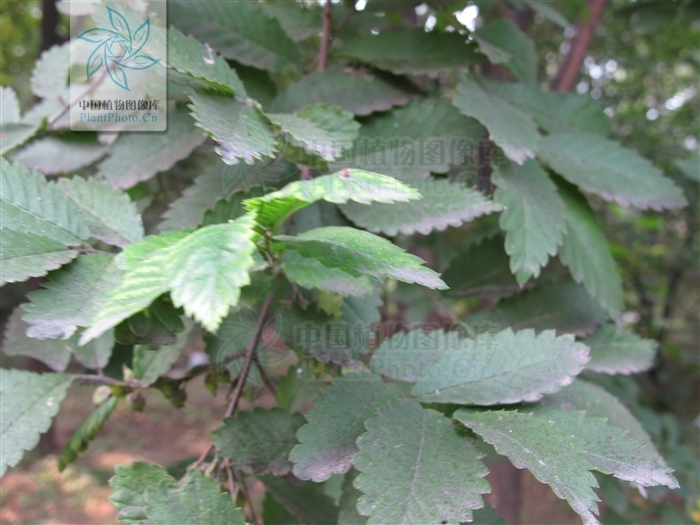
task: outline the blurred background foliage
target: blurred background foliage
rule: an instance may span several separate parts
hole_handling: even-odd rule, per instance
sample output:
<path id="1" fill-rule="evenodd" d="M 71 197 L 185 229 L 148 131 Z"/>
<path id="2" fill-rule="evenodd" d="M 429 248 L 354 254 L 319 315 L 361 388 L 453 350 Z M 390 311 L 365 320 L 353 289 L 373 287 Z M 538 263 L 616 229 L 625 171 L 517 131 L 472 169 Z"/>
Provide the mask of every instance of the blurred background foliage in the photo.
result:
<path id="1" fill-rule="evenodd" d="M 604 523 L 700 523 L 699 433 L 700 419 L 700 280 L 699 197 L 700 165 L 698 149 L 700 130 L 700 0 L 655 2 L 616 0 L 607 5 L 588 50 L 575 90 L 598 100 L 611 120 L 614 135 L 660 167 L 683 188 L 690 205 L 679 212 L 642 212 L 591 199 L 611 244 L 625 284 L 627 310 L 624 319 L 638 334 L 656 339 L 660 342 L 656 366 L 647 373 L 630 376 L 590 376 L 621 398 L 642 422 L 681 481 L 681 490 L 674 493 L 662 488 L 650 491 L 647 498 L 624 493 L 631 490 L 612 478 L 601 478 L 601 496 L 605 504 Z M 540 78 L 544 86 L 552 84 L 571 49 L 572 27 L 563 29 L 527 6 L 533 2 L 480 0 L 476 2 L 436 0 L 421 4 L 415 1 L 417 17 L 431 30 L 450 31 L 464 23 L 478 27 L 491 10 L 509 14 L 520 22 L 525 21 L 527 31 L 535 40 L 539 54 Z M 23 109 L 34 104 L 29 86 L 30 72 L 42 49 L 48 47 L 46 30 L 42 31 L 42 12 L 55 8 L 50 1 L 1 1 L 0 6 L 0 83 L 16 89 Z M 551 3 L 570 21 L 587 20 L 587 2 L 575 0 Z M 62 40 L 67 33 L 67 21 L 59 15 L 52 43 Z M 0 304 L 5 319 L 17 300 L 6 296 Z"/>

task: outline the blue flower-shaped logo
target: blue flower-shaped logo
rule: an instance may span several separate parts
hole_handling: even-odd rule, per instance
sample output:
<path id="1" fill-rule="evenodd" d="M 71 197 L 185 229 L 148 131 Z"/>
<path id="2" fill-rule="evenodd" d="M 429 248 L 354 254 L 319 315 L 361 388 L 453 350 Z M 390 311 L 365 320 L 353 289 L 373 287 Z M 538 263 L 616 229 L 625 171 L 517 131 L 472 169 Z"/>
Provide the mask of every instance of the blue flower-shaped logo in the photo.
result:
<path id="1" fill-rule="evenodd" d="M 125 17 L 115 10 L 108 7 L 107 8 L 112 29 L 98 28 L 88 29 L 75 38 L 96 44 L 97 45 L 88 58 L 86 66 L 86 74 L 88 80 L 104 66 L 111 80 L 117 85 L 130 92 L 126 73 L 126 69 L 137 70 L 149 69 L 160 61 L 140 52 L 148 41 L 150 34 L 150 22 L 149 18 L 132 33 L 129 25 Z"/>

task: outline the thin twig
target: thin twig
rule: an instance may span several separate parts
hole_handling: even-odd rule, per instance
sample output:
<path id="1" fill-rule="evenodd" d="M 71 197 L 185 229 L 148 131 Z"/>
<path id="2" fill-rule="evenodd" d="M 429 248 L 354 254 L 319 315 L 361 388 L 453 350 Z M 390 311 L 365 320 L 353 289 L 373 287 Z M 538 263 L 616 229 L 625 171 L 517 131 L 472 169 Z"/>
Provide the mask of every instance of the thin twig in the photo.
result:
<path id="1" fill-rule="evenodd" d="M 323 31 L 320 50 L 319 64 L 318 69 L 320 72 L 324 72 L 326 68 L 328 56 L 328 51 L 331 39 L 332 23 L 332 0 L 326 0 L 323 19 Z"/>
<path id="2" fill-rule="evenodd" d="M 339 33 L 341 29 L 345 26 L 352 16 L 356 11 L 354 6 L 347 10 L 347 11 L 341 19 L 335 28 L 333 28 L 330 34 L 330 40 Z M 321 57 L 321 51 L 319 51 L 311 62 L 305 67 L 304 72 L 307 73 L 313 70 L 319 62 Z M 325 37 L 325 31 L 324 34 Z"/>
<path id="3" fill-rule="evenodd" d="M 255 365 L 258 370 L 260 376 L 263 383 L 268 390 L 270 390 L 273 395 L 276 396 L 276 389 L 264 368 L 257 358 L 254 358 Z"/>
<path id="4" fill-rule="evenodd" d="M 48 129 L 53 129 L 53 125 L 70 110 L 70 108 L 79 102 L 82 98 L 92 94 L 103 81 L 107 74 L 106 67 L 105 70 L 100 72 L 98 76 L 81 92 L 72 99 L 65 103 L 64 106 L 47 120 Z"/>
<path id="5" fill-rule="evenodd" d="M 191 469 L 195 469 L 199 467 L 205 460 L 207 456 L 211 453 L 214 447 L 214 443 L 210 443 L 208 446 L 196 461 L 192 464 Z"/>
<path id="6" fill-rule="evenodd" d="M 245 500 L 248 504 L 250 511 L 250 515 L 252 522 L 256 525 L 260 523 L 252 501 L 251 501 L 245 480 L 245 476 L 239 472 L 240 476 L 240 481 L 238 481 L 239 477 L 236 477 L 238 484 L 243 494 Z"/>
<path id="7" fill-rule="evenodd" d="M 225 469 L 227 473 L 228 483 L 228 488 L 232 499 L 235 505 L 237 497 L 237 492 L 236 485 L 234 485 L 233 475 L 232 470 L 230 466 L 230 460 L 226 458 L 223 464 Z"/>

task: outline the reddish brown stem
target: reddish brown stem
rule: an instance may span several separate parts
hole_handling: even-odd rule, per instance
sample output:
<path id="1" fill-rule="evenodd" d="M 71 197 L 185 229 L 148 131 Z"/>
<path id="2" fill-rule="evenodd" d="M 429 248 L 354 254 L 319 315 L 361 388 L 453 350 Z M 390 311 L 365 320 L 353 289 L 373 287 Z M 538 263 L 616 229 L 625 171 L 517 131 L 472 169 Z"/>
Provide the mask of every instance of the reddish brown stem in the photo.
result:
<path id="1" fill-rule="evenodd" d="M 328 57 L 328 52 L 331 36 L 332 12 L 332 4 L 331 0 L 327 0 L 324 8 L 323 29 L 318 70 L 321 72 L 325 71 Z"/>

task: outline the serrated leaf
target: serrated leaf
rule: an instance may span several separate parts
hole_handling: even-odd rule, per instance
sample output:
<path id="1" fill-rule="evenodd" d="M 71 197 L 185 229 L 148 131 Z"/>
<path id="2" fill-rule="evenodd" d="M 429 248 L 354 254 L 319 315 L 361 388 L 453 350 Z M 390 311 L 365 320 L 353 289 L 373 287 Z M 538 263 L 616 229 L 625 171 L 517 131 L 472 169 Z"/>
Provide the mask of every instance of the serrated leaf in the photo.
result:
<path id="1" fill-rule="evenodd" d="M 510 327 L 515 331 L 527 328 L 533 328 L 537 331 L 553 329 L 560 333 L 570 333 L 578 335 L 585 335 L 590 333 L 600 324 L 607 320 L 608 316 L 586 292 L 584 288 L 574 283 L 564 283 L 546 284 L 502 300 L 491 310 L 471 315 L 464 320 L 468 323 L 473 324 L 486 321 L 502 327 Z"/>
<path id="2" fill-rule="evenodd" d="M 292 145 L 304 148 L 308 154 L 316 154 L 328 161 L 333 160 L 341 156 L 344 149 L 350 147 L 357 137 L 360 126 L 353 118 L 352 114 L 344 111 L 339 106 L 328 106 L 321 104 L 303 107 L 292 115 L 286 114 L 267 114 L 268 119 L 279 127 L 289 138 Z"/>
<path id="3" fill-rule="evenodd" d="M 536 125 L 529 116 L 496 95 L 485 90 L 471 75 L 463 74 L 456 87 L 457 94 L 452 102 L 463 115 L 476 118 L 488 129 L 490 138 L 502 149 L 507 157 L 519 164 L 523 164 L 527 158 L 534 158 L 540 138 Z"/>
<path id="4" fill-rule="evenodd" d="M 157 486 L 167 488 L 178 488 L 177 480 L 168 474 L 164 467 L 140 461 L 136 461 L 130 465 L 117 465 L 115 474 L 109 481 L 109 485 L 113 492 L 109 499 L 118 512 L 116 518 L 120 523 L 132 525 L 142 525 L 147 522 L 146 508 L 148 504 L 145 498 L 145 491 L 152 486 Z"/>
<path id="5" fill-rule="evenodd" d="M 132 369 L 135 377 L 143 387 L 147 387 L 155 383 L 158 378 L 170 370 L 173 364 L 177 361 L 188 342 L 193 325 L 190 320 L 185 319 L 185 329 L 178 334 L 175 342 L 171 345 L 166 345 L 162 346 L 156 350 L 149 349 L 146 345 L 136 345 L 134 348 Z"/>
<path id="6" fill-rule="evenodd" d="M 297 434 L 299 444 L 292 449 L 289 459 L 294 465 L 294 474 L 301 479 L 317 482 L 325 481 L 333 475 L 346 473 L 351 467 L 353 459 L 358 450 L 354 441 L 365 432 L 364 423 L 366 419 L 375 415 L 377 407 L 384 406 L 388 401 L 402 397 L 401 390 L 395 385 L 383 382 L 379 376 L 368 374 L 357 378 L 335 378 L 333 384 L 322 389 L 320 397 L 315 400 L 314 407 L 306 416 L 308 423 L 301 427 Z"/>
<path id="7" fill-rule="evenodd" d="M 345 203 L 351 200 L 367 204 L 371 202 L 399 202 L 417 199 L 421 196 L 416 190 L 393 178 L 357 169 L 348 169 L 332 174 L 319 177 L 309 181 L 294 181 L 280 190 L 244 202 L 247 209 L 256 213 L 256 221 L 264 227 L 273 229 L 295 212 L 319 200 L 336 203 Z"/>
<path id="8" fill-rule="evenodd" d="M 350 203 L 339 206 L 344 214 L 357 225 L 372 232 L 394 236 L 400 233 L 411 235 L 417 232 L 427 236 L 432 230 L 444 231 L 448 226 L 457 227 L 478 217 L 502 209 L 499 205 L 487 198 L 480 192 L 460 184 L 441 180 L 430 179 L 426 181 L 411 181 L 411 186 L 420 192 L 422 198 L 414 202 L 393 204 L 375 204 L 369 205 Z"/>
<path id="9" fill-rule="evenodd" d="M 465 68 L 476 62 L 474 46 L 469 44 L 466 37 L 455 32 L 451 33 L 427 32 L 420 28 L 410 29 L 406 28 L 392 31 L 383 31 L 375 35 L 363 35 L 346 41 L 339 52 L 343 56 L 364 62 L 385 70 L 400 74 L 436 74 L 447 68 Z"/>
<path id="10" fill-rule="evenodd" d="M 20 122 L 21 114 L 20 105 L 15 91 L 10 87 L 4 86 L 0 86 L 0 102 L 2 102 L 2 107 L 0 110 L 0 125 L 4 126 L 8 124 L 15 124 Z"/>
<path id="11" fill-rule="evenodd" d="M 211 135 L 218 144 L 215 150 L 227 164 L 235 164 L 242 160 L 250 165 L 264 157 L 273 157 L 276 151 L 275 139 L 266 120 L 257 108 L 244 105 L 232 98 L 212 93 L 197 93 L 191 96 L 192 102 L 190 108 L 198 126 Z"/>
<path id="12" fill-rule="evenodd" d="M 74 335 L 69 342 L 72 344 L 72 351 L 75 358 L 87 368 L 99 370 L 107 365 L 111 357 L 115 344 L 114 331 L 110 330 L 83 346 L 79 346 L 79 334 Z"/>
<path id="13" fill-rule="evenodd" d="M 90 230 L 91 237 L 98 239 L 106 243 L 122 247 L 142 240 L 144 231 L 142 221 L 135 205 L 129 198 L 127 194 L 113 188 L 109 183 L 93 178 L 84 179 L 77 176 L 69 179 L 65 178 L 58 180 L 58 187 L 60 191 L 74 202 L 83 215 Z"/>
<path id="14" fill-rule="evenodd" d="M 445 520 L 449 523 L 471 521 L 472 511 L 483 506 L 482 494 L 490 492 L 489 484 L 484 478 L 488 471 L 481 461 L 483 455 L 465 436 L 460 434 L 451 421 L 438 412 L 423 408 L 414 400 L 400 400 L 378 409 L 378 416 L 365 421 L 367 432 L 356 441 L 360 451 L 355 457 L 355 468 L 361 472 L 354 484 L 363 494 L 356 505 L 361 515 L 369 516 L 368 524 L 395 524 L 438 523 Z"/>
<path id="15" fill-rule="evenodd" d="M 446 98 L 429 98 L 411 102 L 406 107 L 395 109 L 373 118 L 361 127 L 354 151 L 348 151 L 343 159 L 332 165 L 333 170 L 345 167 L 355 167 L 392 176 L 402 180 L 426 179 L 430 173 L 447 173 L 451 166 L 460 164 L 470 157 L 487 136 L 486 130 L 477 120 L 461 115 Z"/>
<path id="16" fill-rule="evenodd" d="M 188 157 L 195 148 L 204 142 L 205 136 L 194 124 L 186 109 L 180 106 L 175 105 L 169 108 L 167 128 L 165 132 L 145 135 L 128 133 L 120 137 L 115 144 L 109 157 L 99 164 L 98 168 L 106 177 L 113 187 L 125 189 L 133 186 L 142 181 L 148 180 L 159 172 L 169 169 L 178 161 Z"/>
<path id="17" fill-rule="evenodd" d="M 207 42 L 225 58 L 233 59 L 246 65 L 280 73 L 286 69 L 298 69 L 302 64 L 302 59 L 294 43 L 286 35 L 277 21 L 269 17 L 257 6 L 248 2 L 240 2 L 212 4 L 185 2 L 174 2 L 169 8 L 169 21 L 185 32 L 190 34 L 201 41 Z"/>
<path id="18" fill-rule="evenodd" d="M 355 115 L 368 115 L 373 112 L 387 110 L 395 106 L 403 106 L 418 95 L 415 89 L 400 79 L 387 74 L 360 69 L 357 70 L 332 63 L 324 72 L 316 72 L 306 75 L 290 86 L 274 100 L 271 109 L 276 112 L 286 112 L 298 110 L 305 106 L 321 103 L 337 106 Z M 273 4 L 264 4 L 265 8 Z"/>
<path id="19" fill-rule="evenodd" d="M 365 525 L 367 522 L 367 518 L 360 515 L 357 509 L 357 502 L 362 494 L 354 485 L 354 481 L 359 474 L 355 469 L 351 469 L 346 475 L 342 485 L 341 494 L 339 502 L 339 508 L 338 525 Z"/>
<path id="20" fill-rule="evenodd" d="M 402 250 L 388 241 L 370 233 L 346 227 L 326 227 L 309 231 L 295 237 L 282 235 L 274 238 L 285 247 L 296 251 L 304 258 L 315 258 L 328 268 L 337 268 L 355 277 L 366 275 L 376 279 L 393 278 L 403 282 L 420 284 L 429 288 L 445 289 L 446 285 L 433 270 L 422 266 L 423 260 Z"/>
<path id="21" fill-rule="evenodd" d="M 484 405 L 505 404 L 536 401 L 544 394 L 551 393 L 570 383 L 589 359 L 588 349 L 585 345 L 575 342 L 573 336 L 565 334 L 558 337 L 552 329 L 537 334 L 531 329 L 514 332 L 507 328 L 484 342 L 477 339 L 462 340 L 459 346 L 442 352 L 442 357 L 420 375 L 411 393 L 422 402 L 441 402 L 461 404 Z"/>
<path id="22" fill-rule="evenodd" d="M 32 92 L 39 98 L 49 99 L 58 98 L 62 90 L 67 86 L 68 74 L 70 66 L 70 44 L 66 43 L 59 45 L 55 45 L 44 51 L 36 62 L 32 71 L 30 83 Z"/>
<path id="23" fill-rule="evenodd" d="M 571 93 L 559 94 L 541 89 L 539 86 L 514 83 L 499 83 L 488 87 L 493 88 L 499 97 L 514 105 L 530 116 L 541 128 L 550 133 L 569 130 L 579 130 L 604 136 L 608 135 L 611 131 L 610 118 L 603 112 L 599 103 L 588 96 Z"/>
<path id="24" fill-rule="evenodd" d="M 149 486 L 145 491 L 146 507 L 146 514 L 152 525 L 171 525 L 179 523 L 190 525 L 245 525 L 246 521 L 244 512 L 240 509 L 235 507 L 230 494 L 222 492 L 219 482 L 211 477 L 207 477 L 200 471 L 196 469 L 190 469 L 187 473 L 183 481 L 179 486 L 173 487 L 168 482 Z"/>
<path id="25" fill-rule="evenodd" d="M 213 440 L 222 455 L 230 459 L 235 468 L 249 467 L 255 475 L 270 473 L 276 476 L 286 475 L 293 467 L 289 459 L 289 453 L 297 442 L 295 435 L 297 431 L 304 423 L 304 417 L 297 413 L 291 414 L 285 410 L 277 408 L 266 410 L 259 407 L 250 412 L 239 412 L 236 416 L 224 419 L 224 425 L 215 432 Z"/>
<path id="26" fill-rule="evenodd" d="M 271 496 L 282 505 L 289 515 L 284 517 L 292 521 L 282 521 L 281 523 L 300 525 L 332 524 L 337 523 L 338 515 L 338 510 L 333 501 L 323 490 L 320 485 L 309 482 L 301 482 L 289 474 L 282 478 L 271 475 L 265 475 L 258 478 L 264 484 L 267 496 Z M 269 518 L 266 514 L 264 522 L 273 525 L 280 522 Z M 286 482 L 290 477 L 292 478 L 292 482 Z"/>
<path id="27" fill-rule="evenodd" d="M 536 161 L 528 159 L 522 166 L 511 163 L 496 167 L 492 175 L 492 180 L 498 186 L 493 199 L 504 207 L 499 220 L 500 227 L 506 231 L 505 250 L 510 256 L 510 268 L 520 284 L 524 284 L 531 277 L 537 278 L 542 268 L 546 266 L 550 256 L 554 256 L 562 242 L 566 228 L 566 206 L 557 192 L 557 187 Z"/>
<path id="28" fill-rule="evenodd" d="M 31 450 L 38 444 L 41 434 L 49 429 L 52 419 L 57 413 L 71 381 L 68 375 L 48 373 L 42 374 L 19 370 L 0 369 L 0 402 L 2 406 L 2 417 L 0 421 L 0 476 L 4 475 L 8 467 L 14 467 L 19 463 L 25 450 Z"/>
<path id="29" fill-rule="evenodd" d="M 86 141 L 64 140 L 54 137 L 48 137 L 34 141 L 14 155 L 13 159 L 22 163 L 31 169 L 36 169 L 47 175 L 72 172 L 93 163 L 103 157 L 109 150 L 108 146 L 100 144 L 95 141 Z"/>
<path id="30" fill-rule="evenodd" d="M 647 370 L 653 365 L 657 344 L 655 340 L 642 338 L 630 331 L 618 328 L 610 323 L 602 326 L 592 335 L 581 341 L 590 348 L 590 359 L 585 368 L 595 372 L 611 374 L 632 374 Z"/>
<path id="31" fill-rule="evenodd" d="M 77 459 L 78 455 L 86 450 L 90 441 L 94 440 L 97 436 L 116 406 L 118 399 L 116 396 L 111 396 L 100 405 L 91 411 L 85 419 L 75 431 L 60 453 L 58 460 L 58 468 L 59 472 L 63 471 L 67 465 L 71 463 Z"/>
<path id="32" fill-rule="evenodd" d="M 634 151 L 623 147 L 616 142 L 584 132 L 572 131 L 552 133 L 541 140 L 537 150 L 538 157 L 570 182 L 579 186 L 582 190 L 599 195 L 605 200 L 614 201 L 623 206 L 630 206 L 641 209 L 651 208 L 655 210 L 674 209 L 685 206 L 687 202 L 680 189 L 647 160 Z"/>
<path id="33" fill-rule="evenodd" d="M 492 63 L 501 64 L 520 80 L 533 85 L 536 81 L 537 63 L 538 55 L 533 41 L 510 20 L 502 19 L 482 25 L 473 34 L 474 38 L 479 44 L 481 51 L 486 54 Z"/>
<path id="34" fill-rule="evenodd" d="M 39 360 L 49 366 L 52 370 L 60 372 L 65 370 L 70 360 L 71 348 L 69 342 L 52 340 L 41 341 L 27 337 L 27 330 L 29 326 L 22 318 L 22 312 L 20 308 L 16 308 L 8 319 L 3 341 L 3 351 L 6 356 L 24 356 Z"/>
<path id="35" fill-rule="evenodd" d="M 283 266 L 286 277 L 292 282 L 308 289 L 315 288 L 344 295 L 355 295 L 360 296 L 370 293 L 373 289 L 369 279 L 364 276 L 357 278 L 352 276 L 337 268 L 328 268 L 314 258 L 304 258 L 296 252 L 291 251 L 284 254 L 283 259 Z"/>
<path id="36" fill-rule="evenodd" d="M 459 409 L 453 417 L 471 429 L 496 448 L 497 452 L 508 457 L 516 468 L 528 468 L 539 481 L 549 484 L 557 496 L 568 501 L 571 506 L 582 518 L 586 525 L 595 525 L 600 524 L 594 515 L 598 513 L 596 501 L 600 501 L 592 489 L 599 486 L 591 471 L 594 467 L 584 452 L 579 442 L 553 424 L 530 413 L 514 411 L 488 411 L 478 412 Z"/>
<path id="37" fill-rule="evenodd" d="M 442 277 L 449 288 L 445 293 L 450 296 L 461 297 L 503 297 L 511 295 L 521 290 L 515 278 L 510 271 L 509 258 L 504 249 L 503 237 L 497 236 L 472 246 L 451 260 Z"/>
<path id="38" fill-rule="evenodd" d="M 282 2 L 261 3 L 261 10 L 268 16 L 276 19 L 290 39 L 296 41 L 300 41 L 313 36 L 318 36 L 322 23 L 322 11 L 316 6 L 307 6 L 301 4 Z"/>
<path id="39" fill-rule="evenodd" d="M 0 127 L 0 135 L 2 139 L 0 142 L 0 154 L 3 155 L 15 148 L 22 145 L 31 138 L 39 131 L 40 123 L 29 123 L 22 122 L 20 123 L 16 123 L 2 124 Z"/>
<path id="40" fill-rule="evenodd" d="M 71 261 L 80 253 L 76 250 L 67 250 L 64 243 L 48 238 L 4 228 L 0 228 L 0 285 L 8 283 L 24 281 L 31 277 L 39 277 Z"/>
<path id="41" fill-rule="evenodd" d="M 3 157 L 0 161 L 0 182 L 1 222 L 3 227 L 9 229 L 55 240 L 67 246 L 77 245 L 89 236 L 89 231 L 82 215 L 72 201 L 63 195 L 55 184 L 48 182 L 40 172 L 28 169 L 20 163 L 9 164 Z"/>
<path id="42" fill-rule="evenodd" d="M 31 302 L 23 305 L 24 320 L 31 325 L 27 331 L 29 336 L 38 339 L 67 339 L 73 335 L 79 326 L 88 326 L 98 308 L 105 300 L 107 293 L 120 282 L 121 272 L 114 263 L 114 258 L 107 254 L 86 254 L 80 256 L 71 264 L 51 274 L 43 289 L 28 293 L 28 298 Z"/>
<path id="43" fill-rule="evenodd" d="M 581 283 L 590 295 L 614 318 L 619 317 L 624 307 L 624 295 L 621 278 L 604 234 L 596 219 L 595 215 L 585 198 L 574 188 L 567 185 L 559 184 L 560 194 L 566 206 L 566 231 L 559 255 L 561 262 L 569 267 L 572 276 L 576 282 Z"/>

